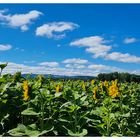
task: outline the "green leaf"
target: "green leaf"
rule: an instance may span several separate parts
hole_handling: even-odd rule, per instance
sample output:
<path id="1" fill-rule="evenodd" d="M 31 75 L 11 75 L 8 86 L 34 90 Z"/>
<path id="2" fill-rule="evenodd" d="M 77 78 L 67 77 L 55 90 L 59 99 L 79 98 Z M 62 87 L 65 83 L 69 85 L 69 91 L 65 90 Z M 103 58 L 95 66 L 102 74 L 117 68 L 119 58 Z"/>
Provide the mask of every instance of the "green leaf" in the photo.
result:
<path id="1" fill-rule="evenodd" d="M 36 81 L 33 86 L 33 89 L 39 89 L 41 87 L 42 83 L 40 81 Z"/>
<path id="2" fill-rule="evenodd" d="M 6 64 L 0 64 L 0 68 L 3 70 L 7 65 L 9 63 L 4 63 Z"/>
<path id="3" fill-rule="evenodd" d="M 26 126 L 25 126 L 22 124 L 18 124 L 17 128 L 12 129 L 7 132 L 12 136 L 16 136 L 14 137 L 19 136 L 25 136 L 25 134 Z"/>
<path id="4" fill-rule="evenodd" d="M 91 119 L 87 117 L 84 118 L 88 121 L 86 122 L 90 122 L 94 125 L 95 124 L 96 125 L 101 123 L 101 120 L 97 119 L 99 120 L 95 119 Z"/>
<path id="5" fill-rule="evenodd" d="M 60 97 L 62 94 L 62 92 L 57 92 L 59 93 L 55 93 L 55 97 Z"/>
<path id="6" fill-rule="evenodd" d="M 135 123 L 138 125 L 140 125 L 140 122 Z"/>
<path id="7" fill-rule="evenodd" d="M 38 129 L 37 128 L 36 124 L 32 124 L 27 126 L 29 127 L 28 128 L 36 130 L 34 129 Z"/>
<path id="8" fill-rule="evenodd" d="M 54 127 L 51 127 L 50 129 L 42 131 L 42 132 L 38 134 L 38 136 L 42 136 L 42 135 L 46 134 L 54 129 Z"/>
<path id="9" fill-rule="evenodd" d="M 80 100 L 83 102 L 86 100 L 87 96 L 83 96 Z"/>
<path id="10" fill-rule="evenodd" d="M 4 92 L 10 87 L 12 83 L 8 82 L 3 88 L 3 92 Z"/>
<path id="11" fill-rule="evenodd" d="M 61 108 L 62 109 L 69 106 L 70 104 L 71 106 L 71 102 L 70 101 L 65 103 L 61 106 L 60 106 L 59 110 L 60 109 L 61 112 Z"/>
<path id="12" fill-rule="evenodd" d="M 127 113 L 122 115 L 122 117 L 130 117 L 130 112 Z"/>
<path id="13" fill-rule="evenodd" d="M 24 132 L 26 128 L 27 127 L 22 124 L 18 124 L 18 129 L 22 132 Z"/>
<path id="14" fill-rule="evenodd" d="M 6 103 L 8 100 L 7 99 L 3 99 L 2 102 L 2 103 L 6 104 Z"/>
<path id="15" fill-rule="evenodd" d="M 37 130 L 37 128 L 36 124 L 32 124 L 27 126 L 27 127 L 22 124 L 20 124 L 17 126 L 18 127 L 8 131 L 8 133 L 12 136 L 25 136 L 36 137 L 41 136 L 53 130 L 55 128 L 53 127 L 52 127 L 47 130 L 45 130 L 41 131 Z"/>
<path id="16" fill-rule="evenodd" d="M 88 131 L 85 129 L 83 129 L 81 133 L 77 132 L 78 133 L 74 133 L 70 130 L 68 130 L 68 134 L 71 136 L 77 137 L 81 137 L 87 135 Z"/>
<path id="17" fill-rule="evenodd" d="M 81 107 L 77 105 L 71 105 L 69 106 L 67 111 L 70 112 L 74 112 L 75 110 L 79 110 Z"/>
<path id="18" fill-rule="evenodd" d="M 122 137 L 124 135 L 117 133 L 112 133 L 111 136 L 114 137 Z"/>
<path id="19" fill-rule="evenodd" d="M 35 137 L 39 136 L 40 132 L 41 131 L 35 130 L 26 129 L 25 131 L 25 135 L 33 137 Z"/>
<path id="20" fill-rule="evenodd" d="M 60 119 L 62 118 L 58 119 L 61 123 L 62 122 L 70 123 L 70 121 L 66 119 Z"/>
<path id="21" fill-rule="evenodd" d="M 37 129 L 36 126 L 37 125 L 32 124 L 32 128 L 34 128 L 36 129 L 32 129 L 28 127 L 27 128 L 29 129 L 26 129 L 25 134 L 28 136 L 36 137 L 41 136 L 45 134 L 46 134 L 54 129 L 54 127 L 53 126 L 48 129 L 42 131 L 34 130 Z"/>
<path id="22" fill-rule="evenodd" d="M 84 101 L 82 105 L 83 106 L 88 106 L 89 104 L 89 102 L 88 101 Z"/>
<path id="23" fill-rule="evenodd" d="M 74 96 L 75 101 L 76 100 L 80 98 L 80 96 L 77 91 L 76 93 L 75 91 Z"/>
<path id="24" fill-rule="evenodd" d="M 25 110 L 21 113 L 23 115 L 27 115 L 36 116 L 40 114 L 40 113 L 35 112 L 32 108 L 29 108 Z"/>

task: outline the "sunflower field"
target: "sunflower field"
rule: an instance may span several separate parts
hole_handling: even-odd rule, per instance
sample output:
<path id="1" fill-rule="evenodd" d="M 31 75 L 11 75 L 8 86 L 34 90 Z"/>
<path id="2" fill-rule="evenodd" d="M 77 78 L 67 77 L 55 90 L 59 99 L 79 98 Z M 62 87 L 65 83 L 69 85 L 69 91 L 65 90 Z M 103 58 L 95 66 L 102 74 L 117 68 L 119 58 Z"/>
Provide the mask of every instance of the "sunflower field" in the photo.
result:
<path id="1" fill-rule="evenodd" d="M 41 75 L 36 76 L 34 79 L 29 76 L 24 77 L 19 73 L 12 75 L 8 74 L 0 76 L 0 136 L 30 136 L 34 137 L 43 136 L 106 136 L 140 136 L 140 84 L 132 82 L 128 83 L 127 82 L 121 83 L 116 80 L 110 82 L 106 81 L 90 80 L 85 81 L 81 80 L 66 80 L 62 79 L 54 80 L 50 78 L 46 78 Z"/>

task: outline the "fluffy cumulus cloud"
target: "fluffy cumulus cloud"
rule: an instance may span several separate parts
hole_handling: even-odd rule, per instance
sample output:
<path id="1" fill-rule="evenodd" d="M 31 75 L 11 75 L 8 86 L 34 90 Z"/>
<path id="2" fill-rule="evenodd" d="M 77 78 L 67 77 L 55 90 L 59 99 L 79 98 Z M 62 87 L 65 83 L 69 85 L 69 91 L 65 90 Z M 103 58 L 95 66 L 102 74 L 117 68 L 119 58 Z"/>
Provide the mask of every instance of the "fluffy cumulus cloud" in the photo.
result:
<path id="1" fill-rule="evenodd" d="M 108 41 L 103 38 L 99 36 L 90 36 L 92 37 L 88 37 L 82 38 L 78 40 L 71 42 L 70 45 L 71 46 L 85 47 L 86 48 L 85 51 L 93 54 L 93 58 L 97 58 L 100 57 L 107 60 L 111 60 L 120 62 L 129 63 L 140 63 L 140 57 L 133 55 L 132 55 L 128 53 L 114 52 L 110 52 L 112 48 L 112 46 L 106 44 L 110 41 Z M 136 41 L 136 39 L 134 38 L 126 38 L 125 43 L 131 43 Z"/>
<path id="2" fill-rule="evenodd" d="M 67 31 L 71 31 L 79 27 L 80 26 L 76 24 L 71 22 L 51 22 L 53 23 L 48 23 L 43 25 L 39 27 L 37 27 L 36 31 L 36 35 L 39 36 L 45 36 L 49 38 L 61 39 L 61 38 L 65 37 L 65 32 Z"/>
<path id="3" fill-rule="evenodd" d="M 39 18 L 40 14 L 41 16 L 42 14 L 40 11 L 34 10 L 27 12 L 29 13 L 20 14 L 16 14 L 10 15 L 12 14 L 6 14 L 6 11 L 4 10 L 0 10 L 0 22 L 1 20 L 3 25 L 4 24 L 14 28 L 18 28 L 18 27 L 23 31 L 27 31 L 29 27 L 29 26 L 32 22 L 38 18 Z"/>
<path id="4" fill-rule="evenodd" d="M 88 60 L 84 59 L 76 58 L 72 58 L 70 59 L 66 59 L 63 61 L 61 62 L 67 64 L 69 63 L 70 64 L 84 64 L 88 63 Z"/>
<path id="5" fill-rule="evenodd" d="M 5 44 L 0 44 L 0 51 L 6 51 L 11 49 L 13 47 L 11 45 L 7 44 L 3 45 Z"/>
<path id="6" fill-rule="evenodd" d="M 123 42 L 126 44 L 128 44 L 133 43 L 139 41 L 135 38 L 125 38 Z"/>
<path id="7" fill-rule="evenodd" d="M 59 63 L 57 62 L 43 62 L 39 63 L 39 65 L 49 67 L 58 67 L 59 65 Z"/>
<path id="8" fill-rule="evenodd" d="M 22 64 L 18 64 L 11 62 L 9 62 L 8 65 L 4 70 L 4 74 L 7 73 L 11 73 L 12 74 L 16 72 L 23 71 L 23 70 L 26 71 L 27 66 L 26 66 Z M 6 62 L 2 62 L 0 63 L 4 63 Z"/>
<path id="9" fill-rule="evenodd" d="M 140 57 L 138 57 L 134 55 L 132 55 L 128 53 L 112 52 L 112 53 L 106 55 L 105 58 L 105 59 L 110 60 L 118 61 L 121 62 L 134 63 L 140 63 Z"/>
<path id="10" fill-rule="evenodd" d="M 71 46 L 86 47 L 86 51 L 95 55 L 92 56 L 97 57 L 101 57 L 102 55 L 102 57 L 106 55 L 108 51 L 111 51 L 109 50 L 113 47 L 109 45 L 105 45 L 109 42 L 107 41 L 103 38 L 99 36 L 89 36 L 91 37 L 87 37 L 76 40 L 70 43 L 70 47 Z"/>
<path id="11" fill-rule="evenodd" d="M 82 75 L 93 76 L 97 75 L 97 73 L 95 70 L 94 72 L 90 70 L 82 70 L 82 71 L 77 69 L 69 68 L 58 67 L 54 67 L 38 66 L 29 66 L 21 64 L 17 64 L 12 62 L 9 62 L 7 67 L 4 69 L 3 74 L 9 73 L 13 74 L 17 72 L 22 72 L 22 74 L 32 73 L 33 74 L 46 74 L 61 75 L 73 76 Z M 5 62 L 0 62 L 3 63 Z"/>
<path id="12" fill-rule="evenodd" d="M 32 73 L 33 74 L 49 74 L 58 75 L 75 76 L 97 76 L 99 73 L 104 72 L 111 72 L 115 71 L 126 72 L 132 73 L 139 74 L 140 72 L 139 70 L 134 71 L 130 71 L 122 69 L 115 67 L 99 64 L 91 64 L 86 67 L 87 68 L 82 68 L 78 69 L 73 67 L 74 66 L 70 67 L 69 66 L 67 67 L 47 67 L 43 65 L 44 66 L 28 66 L 23 64 L 19 64 L 11 62 L 9 62 L 7 67 L 4 69 L 3 74 L 9 73 L 14 74 L 16 72 L 22 72 L 22 74 Z M 5 62 L 0 62 L 0 63 L 4 63 Z"/>

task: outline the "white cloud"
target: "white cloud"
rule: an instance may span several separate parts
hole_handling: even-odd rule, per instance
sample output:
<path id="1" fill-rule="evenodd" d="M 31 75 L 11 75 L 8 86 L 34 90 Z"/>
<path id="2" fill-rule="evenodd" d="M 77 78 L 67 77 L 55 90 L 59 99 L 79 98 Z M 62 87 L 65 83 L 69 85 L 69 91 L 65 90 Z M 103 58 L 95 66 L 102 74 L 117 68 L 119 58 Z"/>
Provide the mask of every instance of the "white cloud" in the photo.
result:
<path id="1" fill-rule="evenodd" d="M 82 38 L 78 40 L 71 42 L 70 45 L 71 46 L 86 47 L 86 51 L 94 54 L 94 57 L 105 56 L 110 49 L 111 51 L 112 46 L 107 45 L 105 44 L 109 42 L 103 38 L 99 36 L 90 36 L 92 37 L 88 37 Z"/>
<path id="2" fill-rule="evenodd" d="M 87 71 L 83 70 L 83 71 L 76 69 L 65 68 L 55 67 L 38 66 L 29 66 L 21 64 L 17 64 L 12 62 L 9 62 L 7 67 L 4 69 L 3 74 L 9 73 L 14 74 L 16 72 L 22 72 L 22 74 L 32 73 L 35 74 L 47 74 L 60 75 L 75 76 L 80 75 L 91 76 L 96 75 L 96 71 L 92 72 L 88 70 Z M 5 62 L 0 62 L 3 63 Z"/>
<path id="3" fill-rule="evenodd" d="M 42 15 L 42 13 L 36 10 L 29 11 L 28 13 L 22 14 L 12 14 L 14 15 L 9 14 L 5 14 L 6 11 L 2 10 L 1 12 L 0 10 L 0 21 L 4 22 L 2 23 L 7 25 L 8 25 L 8 26 L 16 28 L 18 27 L 23 31 L 27 31 L 29 27 L 28 27 L 32 22 L 34 20 L 38 18 L 39 18 L 40 15 Z"/>
<path id="4" fill-rule="evenodd" d="M 133 55 L 132 55 L 128 53 L 115 52 L 109 53 L 109 52 L 112 48 L 112 46 L 108 45 L 105 44 L 109 42 L 103 38 L 99 36 L 90 36 L 92 37 L 87 37 L 71 42 L 70 45 L 71 46 L 85 47 L 86 48 L 85 51 L 93 54 L 93 58 L 96 58 L 100 57 L 107 60 L 112 60 L 121 62 L 130 63 L 140 63 L 140 57 Z M 136 39 L 134 38 L 127 38 L 125 41 L 125 43 L 131 43 L 136 41 Z"/>
<path id="5" fill-rule="evenodd" d="M 117 52 L 113 52 L 111 53 L 106 55 L 105 58 L 105 59 L 110 60 L 118 61 L 121 62 L 134 63 L 140 63 L 140 57 L 138 57 L 134 55 L 132 55 L 128 53 L 122 54 L 124 53 Z"/>
<path id="6" fill-rule="evenodd" d="M 13 47 L 11 45 L 7 44 L 3 45 L 5 44 L 0 44 L 0 51 L 6 51 L 11 49 Z"/>
<path id="7" fill-rule="evenodd" d="M 67 68 L 71 68 L 82 69 L 86 67 L 85 65 L 77 64 L 66 64 L 65 67 Z"/>
<path id="8" fill-rule="evenodd" d="M 133 43 L 139 41 L 135 38 L 125 38 L 123 42 L 126 44 L 128 44 Z"/>
<path id="9" fill-rule="evenodd" d="M 65 37 L 65 31 L 70 31 L 75 30 L 73 29 L 80 27 L 76 24 L 71 22 L 51 22 L 53 23 L 48 23 L 41 26 L 36 29 L 36 35 L 39 36 L 45 36 L 49 38 L 61 39 L 61 38 Z"/>
<path id="10" fill-rule="evenodd" d="M 105 65 L 99 64 L 92 64 L 88 66 L 89 69 L 93 69 L 103 71 L 111 71 L 109 72 L 116 71 L 122 71 L 122 69 L 115 67 Z"/>
<path id="11" fill-rule="evenodd" d="M 73 58 L 71 59 L 66 59 L 61 63 L 69 64 L 67 63 L 78 64 L 84 64 L 88 63 L 88 60 L 84 59 L 77 58 Z"/>
<path id="12" fill-rule="evenodd" d="M 23 31 L 27 31 L 28 30 L 28 26 L 27 25 L 23 25 L 22 27 L 21 25 L 21 30 Z"/>
<path id="13" fill-rule="evenodd" d="M 45 66 L 48 67 L 46 66 L 51 67 L 55 67 L 59 66 L 59 63 L 55 62 L 42 62 L 38 64 L 41 66 Z"/>
<path id="14" fill-rule="evenodd" d="M 124 72 L 134 73 L 136 74 L 140 73 L 140 70 L 132 71 L 121 69 L 116 67 L 108 66 L 100 64 L 96 65 L 98 64 L 92 64 L 85 68 L 79 69 L 71 67 L 70 69 L 70 67 L 66 68 L 60 67 L 54 67 L 38 66 L 28 66 L 23 64 L 19 64 L 11 62 L 9 62 L 7 67 L 4 69 L 3 74 L 9 73 L 14 74 L 16 72 L 22 72 L 22 74 L 32 73 L 35 74 L 49 74 L 58 75 L 75 76 L 97 76 L 99 73 L 104 72 L 111 72 L 115 71 Z M 0 62 L 3 63 L 5 62 Z"/>
<path id="15" fill-rule="evenodd" d="M 111 49 L 105 46 L 102 46 L 100 47 L 86 48 L 86 52 L 88 52 L 94 54 L 93 57 L 95 58 L 99 57 L 103 57 L 107 54 L 107 50 L 108 51 Z"/>
<path id="16" fill-rule="evenodd" d="M 18 64 L 10 62 L 9 64 L 8 62 L 8 66 L 4 69 L 3 74 L 9 73 L 13 74 L 17 72 L 22 72 L 22 74 L 32 73 L 33 74 L 48 74 L 59 75 L 74 76 L 95 76 L 100 72 L 96 70 L 92 71 L 94 70 L 87 70 L 89 69 L 85 70 L 85 69 L 82 70 L 70 68 L 61 68 L 57 67 L 59 68 L 54 67 L 56 68 L 41 66 L 29 66 L 21 64 Z"/>
<path id="17" fill-rule="evenodd" d="M 94 69 L 103 70 L 111 68 L 105 65 L 103 65 L 99 64 L 101 65 L 93 64 L 91 65 L 87 66 L 89 67 L 87 68 Z"/>

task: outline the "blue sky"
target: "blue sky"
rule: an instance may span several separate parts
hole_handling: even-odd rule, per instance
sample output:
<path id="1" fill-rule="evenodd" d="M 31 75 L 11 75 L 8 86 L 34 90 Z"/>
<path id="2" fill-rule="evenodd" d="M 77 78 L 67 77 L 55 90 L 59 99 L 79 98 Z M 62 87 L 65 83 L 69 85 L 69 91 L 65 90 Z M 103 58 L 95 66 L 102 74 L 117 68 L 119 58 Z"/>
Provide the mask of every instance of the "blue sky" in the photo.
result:
<path id="1" fill-rule="evenodd" d="M 19 71 L 26 73 L 49 74 L 47 73 L 62 75 L 96 75 L 101 72 L 110 72 L 114 71 L 135 73 L 140 75 L 140 35 L 139 31 L 140 19 L 140 4 L 131 4 L 0 4 L 0 63 L 9 62 L 7 69 L 5 69 L 5 73 L 12 73 Z"/>

